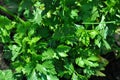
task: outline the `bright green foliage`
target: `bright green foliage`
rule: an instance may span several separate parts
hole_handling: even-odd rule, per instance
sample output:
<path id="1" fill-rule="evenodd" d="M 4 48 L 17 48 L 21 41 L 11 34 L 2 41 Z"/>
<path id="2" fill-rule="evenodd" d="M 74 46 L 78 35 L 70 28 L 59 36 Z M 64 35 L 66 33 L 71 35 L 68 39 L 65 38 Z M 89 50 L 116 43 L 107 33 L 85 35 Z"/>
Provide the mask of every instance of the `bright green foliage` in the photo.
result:
<path id="1" fill-rule="evenodd" d="M 13 77 L 12 71 L 10 70 L 3 70 L 5 71 L 0 70 L 0 77 L 1 75 L 0 80 L 15 80 Z"/>
<path id="2" fill-rule="evenodd" d="M 10 2 L 16 5 L 10 5 L 14 8 L 17 4 L 17 12 L 13 10 L 9 11 L 9 8 L 5 8 L 2 6 L 0 6 L 0 9 L 8 15 L 8 17 L 6 16 L 0 15 L 0 40 L 4 45 L 4 49 L 7 50 L 4 55 L 8 55 L 7 59 L 11 61 L 10 70 L 0 71 L 0 80 L 14 80 L 25 78 L 28 80 L 88 80 L 92 75 L 99 76 L 105 76 L 105 74 L 101 72 L 109 62 L 100 55 L 102 55 L 114 50 L 116 47 L 113 37 L 115 30 L 120 24 L 117 22 L 120 21 L 120 0 L 105 0 L 107 1 L 99 0 L 16 0 L 5 0 L 5 4 Z M 8 72 L 9 76 L 7 78 Z"/>

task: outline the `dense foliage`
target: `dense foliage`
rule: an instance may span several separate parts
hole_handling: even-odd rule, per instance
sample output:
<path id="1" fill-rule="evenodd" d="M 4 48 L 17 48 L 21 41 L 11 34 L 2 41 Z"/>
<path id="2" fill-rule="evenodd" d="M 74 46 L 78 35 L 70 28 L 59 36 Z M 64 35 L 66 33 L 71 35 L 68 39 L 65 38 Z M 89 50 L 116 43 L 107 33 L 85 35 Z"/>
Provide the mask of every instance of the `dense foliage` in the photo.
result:
<path id="1" fill-rule="evenodd" d="M 1 4 L 0 9 L 1 13 L 0 18 L 0 42 L 4 44 L 4 55 L 5 59 L 9 61 L 9 70 L 0 70 L 0 80 L 20 80 L 24 79 L 31 80 L 82 80 L 88 80 L 92 75 L 99 76 L 106 76 L 101 71 L 105 69 L 105 67 L 108 63 L 108 61 L 100 55 L 108 54 L 107 53 L 114 50 L 119 57 L 119 47 L 115 43 L 114 37 L 115 31 L 120 25 L 119 20 L 120 22 L 120 1 L 118 0 L 61 0 L 5 0 L 3 1 L 1 0 Z"/>

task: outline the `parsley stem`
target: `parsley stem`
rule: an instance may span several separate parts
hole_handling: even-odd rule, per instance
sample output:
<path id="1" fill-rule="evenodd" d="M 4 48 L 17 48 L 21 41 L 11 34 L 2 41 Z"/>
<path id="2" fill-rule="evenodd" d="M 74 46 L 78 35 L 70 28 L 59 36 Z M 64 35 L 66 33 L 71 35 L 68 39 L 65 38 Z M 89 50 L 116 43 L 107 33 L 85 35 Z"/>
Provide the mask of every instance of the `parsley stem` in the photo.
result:
<path id="1" fill-rule="evenodd" d="M 84 22 L 81 24 L 112 24 L 110 23 L 115 24 L 117 22 L 115 21 L 108 21 L 106 22 L 94 22 L 96 23 L 92 22 Z"/>
<path id="2" fill-rule="evenodd" d="M 0 6 L 0 10 L 12 17 L 17 21 L 22 22 L 20 23 L 24 23 L 24 20 L 17 16 L 12 13 L 4 7 L 2 6 Z"/>

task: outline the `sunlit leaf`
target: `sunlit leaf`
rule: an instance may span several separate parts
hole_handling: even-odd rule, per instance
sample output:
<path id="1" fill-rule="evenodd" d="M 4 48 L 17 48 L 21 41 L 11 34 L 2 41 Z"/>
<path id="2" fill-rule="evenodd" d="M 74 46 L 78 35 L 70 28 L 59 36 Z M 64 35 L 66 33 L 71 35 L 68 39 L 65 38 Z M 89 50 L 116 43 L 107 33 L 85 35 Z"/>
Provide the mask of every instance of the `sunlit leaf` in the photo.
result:
<path id="1" fill-rule="evenodd" d="M 12 45 L 8 47 L 12 50 L 12 56 L 11 60 L 14 61 L 19 55 L 20 53 L 21 55 L 20 50 L 21 48 L 16 45 Z"/>
<path id="2" fill-rule="evenodd" d="M 55 50 L 49 49 L 48 50 L 42 53 L 42 60 L 53 59 L 54 58 L 58 58 L 55 52 L 53 51 Z"/>
<path id="3" fill-rule="evenodd" d="M 34 69 L 28 78 L 28 80 L 38 80 L 37 74 L 36 73 Z"/>
<path id="4" fill-rule="evenodd" d="M 111 48 L 107 41 L 105 40 L 103 40 L 103 42 L 106 48 L 110 50 Z"/>
<path id="5" fill-rule="evenodd" d="M 59 45 L 56 50 L 61 57 L 67 57 L 68 56 L 67 53 L 70 49 L 70 47 L 68 46 L 63 45 Z"/>
<path id="6" fill-rule="evenodd" d="M 91 56 L 88 58 L 87 59 L 87 60 L 94 61 L 98 61 L 99 59 L 99 57 L 97 56 L 93 56 L 95 55 Z"/>
<path id="7" fill-rule="evenodd" d="M 1 75 L 0 79 L 3 80 L 16 80 L 13 78 L 13 74 L 11 70 L 2 70 L 4 71 L 0 70 L 0 77 Z"/>
<path id="8" fill-rule="evenodd" d="M 82 58 L 76 58 L 76 64 L 80 66 L 80 67 L 84 67 L 85 65 L 84 60 L 83 62 Z"/>
<path id="9" fill-rule="evenodd" d="M 47 75 L 47 80 L 59 80 L 56 76 L 52 75 Z"/>
<path id="10" fill-rule="evenodd" d="M 73 80 L 78 80 L 78 76 L 74 73 L 73 72 L 72 79 Z"/>

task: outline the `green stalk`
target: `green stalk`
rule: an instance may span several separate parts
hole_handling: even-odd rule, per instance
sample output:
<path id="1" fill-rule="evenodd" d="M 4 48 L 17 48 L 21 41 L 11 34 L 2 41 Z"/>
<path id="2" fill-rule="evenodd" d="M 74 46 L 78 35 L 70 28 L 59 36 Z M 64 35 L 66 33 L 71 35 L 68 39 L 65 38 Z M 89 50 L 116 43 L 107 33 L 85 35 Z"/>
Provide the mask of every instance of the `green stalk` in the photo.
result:
<path id="1" fill-rule="evenodd" d="M 112 24 L 110 23 L 115 24 L 117 22 L 115 21 L 108 21 L 106 22 L 94 22 L 96 23 L 92 22 L 84 22 L 81 24 Z"/>
<path id="2" fill-rule="evenodd" d="M 20 18 L 20 17 L 15 15 L 8 10 L 4 7 L 0 5 L 0 10 L 14 18 L 16 21 L 23 23 L 25 23 L 24 20 Z"/>

